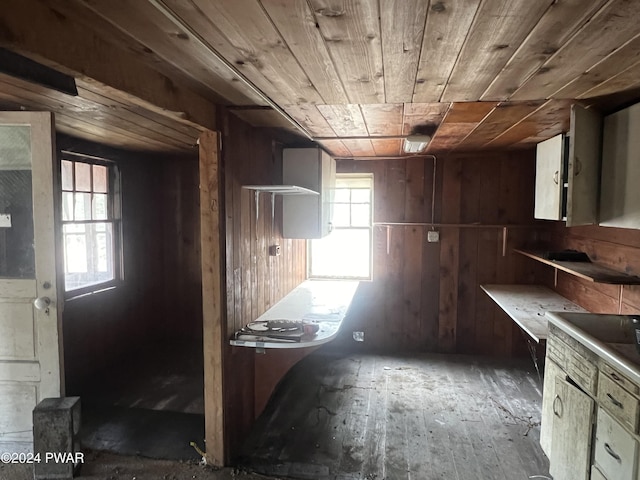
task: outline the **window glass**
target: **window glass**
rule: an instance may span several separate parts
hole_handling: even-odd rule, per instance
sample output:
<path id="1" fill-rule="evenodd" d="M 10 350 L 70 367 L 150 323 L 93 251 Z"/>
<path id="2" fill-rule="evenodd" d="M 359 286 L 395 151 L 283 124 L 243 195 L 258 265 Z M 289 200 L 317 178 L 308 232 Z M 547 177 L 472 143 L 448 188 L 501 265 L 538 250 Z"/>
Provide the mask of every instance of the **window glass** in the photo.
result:
<path id="1" fill-rule="evenodd" d="M 63 160 L 61 163 L 61 181 L 62 189 L 68 191 L 73 191 L 73 163 L 69 161 Z"/>
<path id="2" fill-rule="evenodd" d="M 107 167 L 99 165 L 93 165 L 93 191 L 97 193 L 107 193 L 108 189 L 108 172 Z"/>
<path id="3" fill-rule="evenodd" d="M 309 273 L 311 277 L 346 278 L 354 278 L 367 279 L 371 278 L 372 250 L 371 246 L 372 238 L 372 197 L 373 177 L 369 175 L 360 175 L 338 174 L 336 178 L 336 185 L 332 205 L 333 215 L 332 219 L 333 231 L 324 238 L 311 241 L 309 245 Z"/>
<path id="4" fill-rule="evenodd" d="M 83 192 L 91 192 L 91 167 L 88 163 L 75 162 L 75 190 Z"/>
<path id="5" fill-rule="evenodd" d="M 72 158 L 61 161 L 61 180 L 63 188 L 62 197 L 62 209 L 65 268 L 65 290 L 76 295 L 113 285 L 121 277 L 120 266 L 122 255 L 120 244 L 120 216 L 116 210 L 120 202 L 114 192 L 119 192 L 119 186 L 114 182 L 118 179 L 116 166 L 93 163 L 89 160 Z"/>

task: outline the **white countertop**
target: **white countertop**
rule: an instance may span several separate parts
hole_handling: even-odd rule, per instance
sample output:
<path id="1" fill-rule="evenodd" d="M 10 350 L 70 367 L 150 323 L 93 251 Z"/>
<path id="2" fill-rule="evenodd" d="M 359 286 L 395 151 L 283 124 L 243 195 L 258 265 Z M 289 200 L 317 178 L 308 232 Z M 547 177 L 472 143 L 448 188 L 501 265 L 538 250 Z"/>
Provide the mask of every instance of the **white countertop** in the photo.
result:
<path id="1" fill-rule="evenodd" d="M 563 297 L 547 287 L 539 285 L 510 285 L 481 285 L 482 289 L 533 339 L 537 342 L 548 337 L 548 318 L 545 313 L 552 311 L 587 312 L 583 308 Z"/>
<path id="2" fill-rule="evenodd" d="M 236 338 L 230 340 L 230 345 L 257 348 L 273 348 L 286 349 L 312 347 L 327 343 L 336 337 L 357 289 L 359 282 L 348 280 L 326 280 L 312 279 L 302 283 L 272 307 L 254 321 L 281 320 L 289 320 L 311 322 L 319 324 L 319 331 L 313 336 L 303 336 L 301 341 L 290 341 L 274 339 L 258 335 L 238 334 Z"/>
<path id="3" fill-rule="evenodd" d="M 552 312 L 548 314 L 549 322 L 572 337 L 630 379 L 640 385 L 640 355 L 636 349 L 626 315 Z"/>

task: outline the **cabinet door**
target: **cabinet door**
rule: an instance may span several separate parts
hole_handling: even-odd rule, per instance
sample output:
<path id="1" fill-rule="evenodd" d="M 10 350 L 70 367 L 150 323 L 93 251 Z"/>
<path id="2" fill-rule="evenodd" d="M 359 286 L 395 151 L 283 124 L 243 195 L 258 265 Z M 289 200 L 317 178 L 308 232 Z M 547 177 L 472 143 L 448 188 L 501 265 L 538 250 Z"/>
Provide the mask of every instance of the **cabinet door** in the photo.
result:
<path id="1" fill-rule="evenodd" d="M 604 125 L 601 188 L 600 215 L 600 225 L 640 229 L 640 189 L 637 182 L 640 177 L 640 133 L 640 103 L 604 118 Z"/>
<path id="2" fill-rule="evenodd" d="M 567 226 L 595 224 L 597 220 L 597 213 L 598 191 L 600 176 L 600 161 L 602 149 L 602 116 L 594 110 L 587 110 L 577 105 L 573 105 L 571 109 L 571 121 L 569 153 L 567 205 Z"/>
<path id="3" fill-rule="evenodd" d="M 564 135 L 560 134 L 545 141 L 537 144 L 536 162 L 535 205 L 535 218 L 539 219 L 556 220 L 562 220 L 563 159 L 564 143 Z"/>
<path id="4" fill-rule="evenodd" d="M 321 213 L 322 217 L 321 231 L 321 235 L 324 236 L 328 234 L 332 231 L 333 227 L 332 223 L 333 219 L 333 208 L 335 191 L 336 173 L 336 162 L 330 155 L 323 151 L 321 157 L 321 195 L 322 209 Z"/>
<path id="5" fill-rule="evenodd" d="M 554 480 L 587 480 L 589 476 L 594 402 L 589 396 L 567 381 L 560 378 L 555 378 L 555 394 L 552 406 L 553 410 L 552 443 L 550 462 L 550 473 Z"/>
<path id="6" fill-rule="evenodd" d="M 547 356 L 545 363 L 544 379 L 542 405 L 541 420 L 540 444 L 545 454 L 550 458 L 552 449 L 552 442 L 553 408 L 553 402 L 556 394 L 555 383 L 555 378 L 565 378 L 565 374 L 559 366 Z"/>

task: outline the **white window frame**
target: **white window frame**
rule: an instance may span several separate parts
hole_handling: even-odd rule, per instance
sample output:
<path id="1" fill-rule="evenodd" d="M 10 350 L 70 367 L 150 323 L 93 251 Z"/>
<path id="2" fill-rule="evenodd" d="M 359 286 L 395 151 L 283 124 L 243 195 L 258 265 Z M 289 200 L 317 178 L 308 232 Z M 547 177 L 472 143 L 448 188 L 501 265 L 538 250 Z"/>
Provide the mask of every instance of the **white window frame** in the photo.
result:
<path id="1" fill-rule="evenodd" d="M 307 242 L 307 253 L 308 257 L 307 268 L 307 274 L 308 278 L 317 279 L 343 279 L 369 281 L 373 279 L 373 226 L 374 204 L 374 178 L 372 173 L 336 173 L 336 189 L 340 188 L 341 180 L 357 185 L 359 179 L 365 186 L 359 188 L 370 188 L 369 217 L 369 224 L 366 226 L 338 226 L 333 224 L 332 231 L 339 230 L 368 230 L 369 264 L 368 268 L 369 272 L 368 276 L 346 275 L 319 275 L 312 272 L 313 239 Z M 333 218 L 333 206 L 339 202 L 335 202 L 333 192 L 330 197 L 330 206 Z M 346 188 L 357 189 L 358 187 L 345 187 Z M 349 204 L 359 203 L 350 201 Z"/>
<path id="2" fill-rule="evenodd" d="M 120 174 L 117 164 L 112 161 L 96 157 L 66 151 L 62 151 L 60 166 L 62 170 L 62 161 L 107 167 L 107 210 L 105 219 L 77 220 L 65 220 L 62 211 L 60 215 L 62 238 L 64 280 L 65 299 L 70 299 L 114 288 L 123 282 L 123 264 L 121 202 L 121 189 Z M 79 235 L 75 232 L 65 233 L 65 225 L 89 225 L 102 224 L 111 224 L 111 251 L 108 257 L 113 271 L 113 278 L 103 281 L 69 289 L 67 285 L 67 261 L 66 248 L 67 236 Z M 66 193 L 89 193 L 93 196 L 95 194 L 92 174 L 92 184 L 90 192 L 76 190 L 75 173 L 73 175 L 73 189 L 63 188 L 62 179 L 62 172 L 60 172 L 60 195 L 62 196 Z M 60 203 L 64 210 L 64 199 Z M 88 252 L 86 256 L 90 257 L 92 253 Z"/>

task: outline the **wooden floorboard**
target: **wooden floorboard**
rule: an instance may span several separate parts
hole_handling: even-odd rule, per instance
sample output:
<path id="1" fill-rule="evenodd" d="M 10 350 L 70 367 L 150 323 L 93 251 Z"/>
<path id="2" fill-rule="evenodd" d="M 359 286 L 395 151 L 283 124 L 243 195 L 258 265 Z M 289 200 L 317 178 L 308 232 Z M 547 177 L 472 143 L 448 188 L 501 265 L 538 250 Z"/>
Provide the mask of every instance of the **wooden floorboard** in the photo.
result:
<path id="1" fill-rule="evenodd" d="M 531 361 L 436 354 L 401 356 L 358 354 L 344 354 L 329 350 L 320 350 L 303 360 L 283 380 L 244 446 L 239 463 L 244 467 L 263 474 L 303 479 L 334 480 L 430 480 L 434 479 L 461 480 L 525 480 L 534 475 L 548 475 L 548 461 L 538 445 L 541 399 L 541 385 Z"/>

